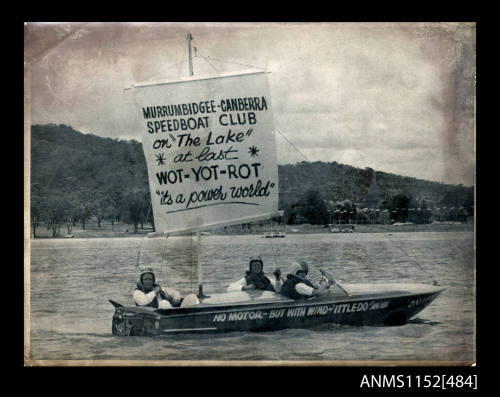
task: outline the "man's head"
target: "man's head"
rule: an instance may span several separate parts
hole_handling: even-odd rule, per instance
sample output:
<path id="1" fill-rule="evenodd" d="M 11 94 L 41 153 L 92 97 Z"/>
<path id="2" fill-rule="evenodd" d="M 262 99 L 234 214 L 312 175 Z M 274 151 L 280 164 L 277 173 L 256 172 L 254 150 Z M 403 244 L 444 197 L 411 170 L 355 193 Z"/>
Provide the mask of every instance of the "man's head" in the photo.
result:
<path id="1" fill-rule="evenodd" d="M 301 261 L 293 264 L 292 269 L 292 273 L 297 276 L 303 279 L 305 279 L 308 273 L 308 265 L 305 261 Z"/>
<path id="2" fill-rule="evenodd" d="M 141 282 L 144 287 L 149 289 L 153 288 L 153 286 L 155 282 L 155 277 L 153 269 L 149 267 L 145 267 L 140 270 L 140 280 Z"/>
<path id="3" fill-rule="evenodd" d="M 259 273 L 262 271 L 263 267 L 263 262 L 260 256 L 255 256 L 250 259 L 249 265 L 249 269 L 251 273 Z"/>

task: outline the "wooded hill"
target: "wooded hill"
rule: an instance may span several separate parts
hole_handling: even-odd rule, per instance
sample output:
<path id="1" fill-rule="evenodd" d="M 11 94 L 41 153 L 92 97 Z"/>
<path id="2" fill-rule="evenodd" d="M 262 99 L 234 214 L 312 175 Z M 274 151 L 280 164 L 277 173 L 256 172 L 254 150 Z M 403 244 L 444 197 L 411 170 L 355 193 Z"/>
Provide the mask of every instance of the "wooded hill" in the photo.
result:
<path id="1" fill-rule="evenodd" d="M 40 221 L 54 225 L 54 234 L 62 223 L 79 221 L 85 228 L 85 222 L 91 217 L 99 222 L 104 219 L 112 221 L 119 220 L 134 224 L 135 228 L 142 222 L 152 222 L 146 165 L 141 143 L 101 137 L 81 133 L 66 125 L 33 125 L 31 131 L 31 213 L 32 223 L 35 227 Z M 433 182 L 376 171 L 369 168 L 361 169 L 333 162 L 303 162 L 292 165 L 278 165 L 280 190 L 279 207 L 285 210 L 285 222 L 290 223 L 298 222 L 327 223 L 335 211 L 346 210 L 360 211 L 364 207 L 375 209 L 423 208 L 444 207 L 464 208 L 468 215 L 472 214 L 474 199 L 473 188 Z"/>

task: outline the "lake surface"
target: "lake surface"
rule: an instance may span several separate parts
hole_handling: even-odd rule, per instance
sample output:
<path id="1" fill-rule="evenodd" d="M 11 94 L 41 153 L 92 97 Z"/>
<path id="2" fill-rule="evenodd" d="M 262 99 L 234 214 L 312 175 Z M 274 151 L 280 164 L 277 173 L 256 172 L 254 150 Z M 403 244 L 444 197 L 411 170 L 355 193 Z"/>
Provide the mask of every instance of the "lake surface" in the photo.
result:
<path id="1" fill-rule="evenodd" d="M 205 294 L 223 292 L 228 284 L 242 277 L 251 255 L 258 254 L 264 259 L 264 271 L 271 273 L 277 265 L 285 275 L 293 260 L 306 260 L 310 266 L 309 278 L 313 280 L 319 277 L 318 267 L 325 266 L 336 278 L 348 283 L 397 282 L 431 283 L 435 280 L 448 289 L 406 325 L 394 327 L 324 325 L 314 329 L 294 329 L 257 333 L 238 332 L 213 335 L 170 335 L 166 337 L 116 337 L 111 334 L 111 322 L 114 309 L 107 299 L 112 299 L 123 304 L 134 305 L 131 298 L 138 276 L 136 265 L 153 264 L 157 270 L 157 282 L 174 287 L 184 294 L 197 291 L 196 246 L 191 238 L 153 238 L 40 239 L 31 241 L 30 294 L 30 359 L 35 360 L 242 360 L 337 361 L 452 361 L 461 362 L 474 360 L 474 241 L 472 232 L 443 233 L 429 232 L 401 233 L 327 234 L 289 235 L 283 239 L 266 239 L 256 235 L 242 236 L 203 236 L 201 254 Z"/>

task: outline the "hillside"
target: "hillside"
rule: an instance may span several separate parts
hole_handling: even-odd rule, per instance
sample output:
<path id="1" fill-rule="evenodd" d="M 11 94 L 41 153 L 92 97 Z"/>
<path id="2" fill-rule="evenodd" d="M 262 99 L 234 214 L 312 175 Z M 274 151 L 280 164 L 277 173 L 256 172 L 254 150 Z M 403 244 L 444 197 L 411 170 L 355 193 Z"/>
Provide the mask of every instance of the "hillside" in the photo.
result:
<path id="1" fill-rule="evenodd" d="M 67 125 L 32 125 L 31 136 L 31 152 L 32 222 L 44 221 L 53 224 L 77 220 L 84 225 L 87 218 L 131 221 L 134 225 L 146 221 L 149 205 L 149 190 L 147 184 L 147 170 L 141 143 L 134 141 L 124 141 L 80 133 Z M 311 223 L 326 222 L 326 214 L 338 209 L 373 208 L 423 207 L 428 208 L 439 206 L 469 208 L 468 216 L 474 203 L 473 188 L 433 182 L 366 169 L 361 169 L 339 163 L 304 162 L 291 165 L 279 165 L 280 202 L 278 207 L 285 210 L 285 219 L 289 223 L 307 220 Z"/>
<path id="2" fill-rule="evenodd" d="M 347 200 L 369 206 L 379 207 L 384 201 L 389 202 L 392 197 L 401 194 L 408 196 L 411 202 L 410 206 L 419 207 L 424 200 L 428 206 L 451 206 L 473 205 L 474 201 L 473 188 L 460 185 L 450 185 L 387 173 L 373 170 L 369 168 L 362 169 L 334 162 L 330 163 L 318 162 L 304 162 L 293 165 L 279 165 L 280 192 L 283 203 L 299 201 L 304 196 L 304 191 L 311 190 L 317 191 L 323 199 L 337 202 Z M 375 184 L 372 183 L 375 172 Z"/>

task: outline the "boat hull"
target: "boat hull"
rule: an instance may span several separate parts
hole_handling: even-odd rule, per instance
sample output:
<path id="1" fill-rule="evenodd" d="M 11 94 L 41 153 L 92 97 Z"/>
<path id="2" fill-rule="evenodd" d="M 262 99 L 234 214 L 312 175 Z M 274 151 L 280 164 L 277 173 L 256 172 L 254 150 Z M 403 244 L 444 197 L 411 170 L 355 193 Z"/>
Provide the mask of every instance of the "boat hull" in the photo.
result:
<path id="1" fill-rule="evenodd" d="M 404 324 L 427 306 L 442 292 L 444 288 L 415 284 L 394 284 L 389 288 L 385 285 L 346 285 L 346 289 L 351 292 L 349 296 L 339 293 L 326 297 L 294 301 L 268 291 L 258 291 L 218 294 L 203 300 L 199 305 L 187 308 L 178 308 L 163 310 L 155 310 L 151 308 L 115 306 L 112 330 L 114 335 L 134 335 L 153 336 L 180 333 L 195 333 L 245 331 L 271 331 L 288 328 L 306 328 L 315 327 L 328 323 L 351 325 L 397 325 Z"/>

